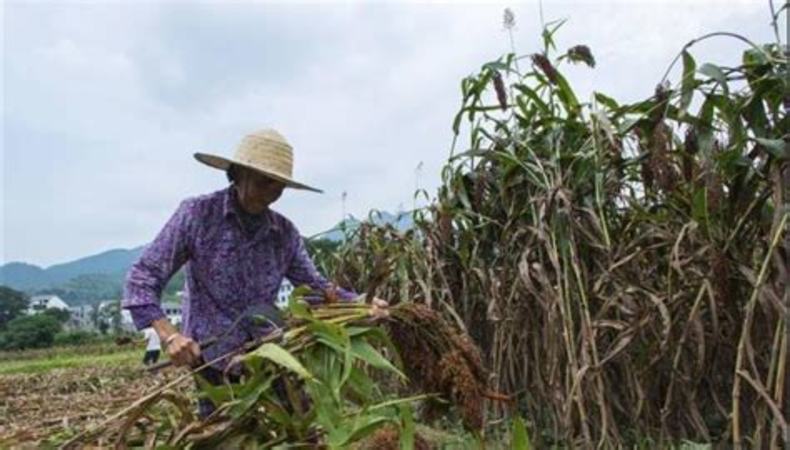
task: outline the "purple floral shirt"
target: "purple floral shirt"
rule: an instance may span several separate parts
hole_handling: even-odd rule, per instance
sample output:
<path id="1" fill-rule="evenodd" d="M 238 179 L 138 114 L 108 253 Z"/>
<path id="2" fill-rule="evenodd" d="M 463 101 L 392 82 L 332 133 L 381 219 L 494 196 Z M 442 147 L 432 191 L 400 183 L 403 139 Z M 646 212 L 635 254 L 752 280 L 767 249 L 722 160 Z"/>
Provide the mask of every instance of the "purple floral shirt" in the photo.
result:
<path id="1" fill-rule="evenodd" d="M 274 304 L 282 279 L 287 277 L 294 286 L 309 285 L 319 294 L 308 300 L 321 302 L 325 289 L 335 289 L 316 269 L 294 224 L 278 213 L 268 209 L 264 214 L 263 223 L 252 235 L 244 231 L 233 187 L 185 200 L 130 270 L 127 276 L 122 306 L 129 310 L 138 329 L 146 328 L 155 320 L 166 317 L 160 307 L 160 296 L 171 276 L 185 265 L 185 294 L 182 305 L 182 333 L 199 342 L 215 337 L 221 339 L 203 351 L 204 360 L 209 361 L 241 346 L 244 342 L 267 334 L 272 329 L 247 319 L 257 307 Z M 356 293 L 337 288 L 336 293 L 341 300 L 350 301 L 356 297 Z M 224 368 L 227 363 L 221 362 L 216 367 Z"/>

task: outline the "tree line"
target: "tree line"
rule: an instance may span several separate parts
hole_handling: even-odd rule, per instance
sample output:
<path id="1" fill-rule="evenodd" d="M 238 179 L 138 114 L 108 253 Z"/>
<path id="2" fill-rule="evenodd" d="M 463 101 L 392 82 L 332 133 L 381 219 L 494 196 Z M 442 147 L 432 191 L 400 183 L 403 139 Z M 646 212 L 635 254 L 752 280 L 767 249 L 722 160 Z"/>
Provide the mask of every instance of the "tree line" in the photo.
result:
<path id="1" fill-rule="evenodd" d="M 66 325 L 70 318 L 70 311 L 54 308 L 49 308 L 37 314 L 26 314 L 30 300 L 28 295 L 24 293 L 5 286 L 0 285 L 0 350 L 21 350 L 33 348 L 44 348 L 56 345 L 70 345 L 81 344 L 95 341 L 112 332 L 117 335 L 120 331 L 120 304 L 114 304 L 101 310 L 96 304 L 91 311 L 91 320 L 95 325 L 96 331 L 73 329 L 67 329 Z"/>

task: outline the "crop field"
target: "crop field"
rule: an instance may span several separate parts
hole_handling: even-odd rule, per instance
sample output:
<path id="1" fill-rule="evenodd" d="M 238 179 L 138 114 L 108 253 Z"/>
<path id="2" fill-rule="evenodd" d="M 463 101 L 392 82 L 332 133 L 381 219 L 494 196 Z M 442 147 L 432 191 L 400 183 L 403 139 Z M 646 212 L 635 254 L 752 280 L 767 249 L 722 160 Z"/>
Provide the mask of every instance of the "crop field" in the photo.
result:
<path id="1" fill-rule="evenodd" d="M 681 46 L 653 91 L 636 103 L 623 103 L 600 91 L 583 100 L 563 73 L 569 63 L 595 70 L 594 50 L 582 44 L 559 49 L 553 36 L 562 24 L 554 23 L 543 32 L 543 50 L 522 56 L 512 53 L 482 65 L 479 72 L 461 80 L 462 106 L 452 122 L 456 136 L 435 202 L 415 213 L 416 229 L 403 233 L 388 227 L 363 226 L 326 268 L 344 285 L 364 287 L 381 298 L 418 300 L 462 323 L 481 350 L 492 373 L 489 388 L 512 396 L 532 427 L 533 438 L 543 447 L 557 442 L 582 448 L 631 446 L 647 440 L 660 448 L 687 440 L 741 448 L 778 448 L 790 446 L 788 364 L 790 352 L 790 234 L 790 101 L 787 54 L 775 43 L 761 45 L 734 33 L 711 33 Z M 696 61 L 693 46 L 708 39 L 728 39 L 744 48 L 740 61 Z M 501 403 L 491 407 L 507 416 Z"/>
<path id="2" fill-rule="evenodd" d="M 368 323 L 367 305 L 340 305 L 309 310 L 297 305 L 292 307 L 291 324 L 281 347 L 269 342 L 243 358 L 248 370 L 240 385 L 233 388 L 232 398 L 221 399 L 230 407 L 219 410 L 205 423 L 194 418 L 196 394 L 190 370 L 169 368 L 152 375 L 139 363 L 143 349 L 100 345 L 1 354 L 0 392 L 3 396 L 0 446 L 16 448 L 60 447 L 74 448 L 141 445 L 140 437 L 147 448 L 166 446 L 175 439 L 178 447 L 195 445 L 207 449 L 231 441 L 239 444 L 268 435 L 271 443 L 286 439 L 313 441 L 316 424 L 327 430 L 337 427 L 328 437 L 335 440 L 333 447 L 376 448 L 397 448 L 403 433 L 392 427 L 382 427 L 372 436 L 373 424 L 397 423 L 401 414 L 411 422 L 413 448 L 428 448 L 427 444 L 456 447 L 475 441 L 460 428 L 452 433 L 413 422 L 410 403 L 431 399 L 432 395 L 390 396 L 374 385 L 405 386 L 406 377 L 389 359 L 397 360 L 395 349 L 379 328 L 352 326 Z M 400 351 L 421 352 L 423 357 L 402 362 L 402 367 L 422 386 L 444 393 L 458 408 L 460 420 L 467 429 L 481 429 L 483 420 L 482 399 L 484 383 L 480 356 L 472 345 L 425 307 L 406 306 L 393 310 L 390 327 Z M 250 421 L 270 416 L 282 420 L 280 405 L 294 405 L 291 383 L 299 381 L 283 376 L 289 370 L 309 383 L 304 391 L 310 406 L 307 412 L 296 406 L 280 424 L 267 421 L 250 430 Z M 288 398 L 278 398 L 276 392 L 267 388 L 275 375 L 284 381 L 289 391 Z M 340 395 L 343 400 L 329 407 L 333 395 Z M 225 395 L 222 391 L 213 390 L 210 396 Z M 352 404 L 361 404 L 363 408 L 348 408 Z M 441 362 L 431 370 L 430 362 Z M 223 426 L 211 427 L 212 422 L 218 422 Z M 429 321 L 436 329 L 425 326 Z M 274 364 L 261 364 L 265 359 Z"/>
<path id="3" fill-rule="evenodd" d="M 0 354 L 0 444 L 0 448 L 21 446 L 33 448 L 50 438 L 71 433 L 76 429 L 86 426 L 127 405 L 142 394 L 154 388 L 159 383 L 173 376 L 173 372 L 151 375 L 142 370 L 141 360 L 143 348 L 116 347 L 113 343 L 105 345 L 37 350 Z"/>

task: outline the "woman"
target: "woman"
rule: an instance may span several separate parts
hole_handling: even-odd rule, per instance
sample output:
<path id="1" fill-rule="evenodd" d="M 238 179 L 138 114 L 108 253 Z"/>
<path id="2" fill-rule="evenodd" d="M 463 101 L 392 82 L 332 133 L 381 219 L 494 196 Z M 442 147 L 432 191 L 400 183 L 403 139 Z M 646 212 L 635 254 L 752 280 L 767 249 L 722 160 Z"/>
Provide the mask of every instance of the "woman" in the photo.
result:
<path id="1" fill-rule="evenodd" d="M 197 160 L 211 167 L 226 171 L 230 186 L 217 192 L 185 200 L 128 272 L 122 305 L 129 310 L 138 329 L 153 327 L 160 338 L 168 355 L 175 364 L 193 366 L 238 349 L 246 342 L 266 335 L 273 329 L 252 320 L 255 313 L 273 305 L 281 282 L 286 278 L 295 286 L 308 285 L 317 292 L 351 302 L 357 294 L 333 286 L 316 270 L 299 232 L 292 222 L 269 207 L 280 198 L 286 187 L 322 192 L 292 179 L 293 150 L 286 140 L 274 130 L 267 129 L 245 136 L 232 159 L 200 152 L 194 155 Z M 183 266 L 186 272 L 185 293 L 182 306 L 183 320 L 181 333 L 169 322 L 159 306 L 161 293 L 171 276 Z M 210 383 L 219 384 L 228 361 L 222 359 L 201 373 Z M 387 302 L 374 298 L 372 312 L 375 317 L 387 316 Z M 201 416 L 207 416 L 214 406 L 203 400 L 200 408 Z M 198 343 L 210 341 L 214 344 L 202 349 Z M 312 297 L 309 301 L 322 301 L 323 295 Z"/>

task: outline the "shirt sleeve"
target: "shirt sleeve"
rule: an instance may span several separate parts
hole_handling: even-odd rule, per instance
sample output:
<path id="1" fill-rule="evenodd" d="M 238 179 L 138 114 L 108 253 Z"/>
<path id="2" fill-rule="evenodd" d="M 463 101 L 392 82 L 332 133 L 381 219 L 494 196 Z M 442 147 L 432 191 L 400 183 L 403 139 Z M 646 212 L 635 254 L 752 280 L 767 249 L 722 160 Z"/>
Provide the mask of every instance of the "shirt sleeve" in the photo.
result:
<path id="1" fill-rule="evenodd" d="M 296 231 L 292 243 L 294 248 L 293 257 L 289 266 L 286 272 L 286 278 L 296 287 L 303 285 L 307 285 L 313 289 L 313 293 L 305 297 L 307 301 L 314 304 L 323 302 L 328 290 L 330 295 L 334 295 L 339 301 L 346 302 L 351 302 L 359 296 L 356 292 L 341 288 L 331 283 L 318 272 L 307 250 L 303 238 Z"/>
<path id="2" fill-rule="evenodd" d="M 143 305 L 139 306 L 131 306 L 127 307 L 132 317 L 132 320 L 137 330 L 149 328 L 154 321 L 166 317 L 159 305 Z"/>
<path id="3" fill-rule="evenodd" d="M 190 201 L 184 201 L 152 242 L 147 246 L 138 260 L 131 268 L 127 275 L 122 303 L 123 307 L 129 310 L 136 327 L 140 329 L 150 326 L 151 322 L 165 316 L 160 306 L 160 299 L 162 291 L 173 274 L 187 261 L 189 253 L 190 219 L 192 207 Z"/>

